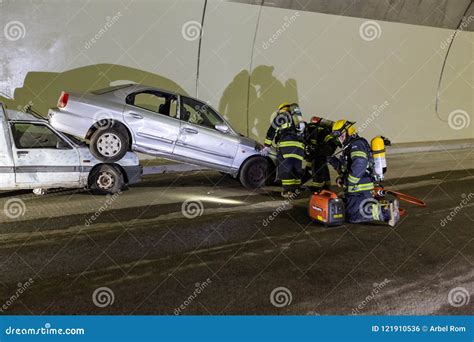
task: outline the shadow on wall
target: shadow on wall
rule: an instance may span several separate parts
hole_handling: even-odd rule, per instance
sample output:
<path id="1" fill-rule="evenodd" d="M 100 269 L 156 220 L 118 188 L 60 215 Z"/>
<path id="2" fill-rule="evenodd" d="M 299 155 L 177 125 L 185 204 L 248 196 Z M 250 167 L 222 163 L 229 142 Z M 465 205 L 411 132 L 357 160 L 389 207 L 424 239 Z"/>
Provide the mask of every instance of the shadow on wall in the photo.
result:
<path id="1" fill-rule="evenodd" d="M 260 65 L 255 68 L 250 75 L 247 70 L 243 70 L 235 76 L 233 80 L 224 91 L 219 104 L 219 112 L 225 116 L 238 131 L 254 138 L 259 141 L 263 141 L 268 128 L 271 122 L 272 116 L 282 102 L 298 102 L 297 80 L 289 79 L 283 83 L 273 75 L 274 67 L 264 65 Z"/>
<path id="2" fill-rule="evenodd" d="M 187 93 L 176 83 L 164 77 L 145 71 L 120 65 L 108 64 L 96 64 L 66 71 L 61 73 L 49 72 L 29 72 L 26 76 L 22 88 L 15 89 L 13 99 L 8 98 L 0 95 L 0 102 L 4 102 L 8 108 L 22 110 L 26 105 L 31 104 L 36 111 L 46 116 L 49 108 L 56 106 L 61 91 L 65 90 L 73 92 L 83 93 L 98 89 L 107 87 L 113 82 L 121 81 L 128 82 L 134 82 L 153 86 L 187 95 Z"/>

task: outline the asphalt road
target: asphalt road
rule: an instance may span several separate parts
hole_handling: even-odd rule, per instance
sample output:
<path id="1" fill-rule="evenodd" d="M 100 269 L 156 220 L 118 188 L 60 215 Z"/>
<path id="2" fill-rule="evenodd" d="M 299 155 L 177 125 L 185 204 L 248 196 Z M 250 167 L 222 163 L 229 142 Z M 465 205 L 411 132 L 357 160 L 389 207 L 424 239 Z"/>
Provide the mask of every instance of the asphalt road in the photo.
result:
<path id="1" fill-rule="evenodd" d="M 0 227 L 0 314 L 309 314 L 472 314 L 474 307 L 474 239 L 474 168 L 452 171 L 431 172 L 426 168 L 423 175 L 410 176 L 394 175 L 386 184 L 427 201 L 427 209 L 403 204 L 408 213 L 394 229 L 383 225 L 349 225 L 327 228 L 312 222 L 306 214 L 309 192 L 303 192 L 297 199 L 286 205 L 278 196 L 278 187 L 252 192 L 244 190 L 236 180 L 211 172 L 147 176 L 142 183 L 115 197 L 94 196 L 85 191 L 58 191 L 38 198 L 27 192 L 0 193 L 0 206 L 13 198 L 22 201 L 17 219 L 3 215 Z"/>

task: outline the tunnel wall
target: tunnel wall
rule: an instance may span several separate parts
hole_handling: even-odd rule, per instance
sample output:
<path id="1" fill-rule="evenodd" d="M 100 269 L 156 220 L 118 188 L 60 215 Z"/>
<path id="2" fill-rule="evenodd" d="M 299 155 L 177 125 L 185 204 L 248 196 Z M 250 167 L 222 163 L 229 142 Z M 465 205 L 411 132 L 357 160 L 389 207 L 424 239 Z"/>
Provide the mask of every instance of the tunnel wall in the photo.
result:
<path id="1" fill-rule="evenodd" d="M 383 8 L 370 1 L 357 0 L 355 6 L 348 6 L 346 0 L 327 1 L 279 1 L 265 2 L 259 1 L 173 0 L 121 2 L 109 0 L 90 2 L 80 0 L 66 3 L 56 0 L 32 2 L 3 0 L 0 4 L 0 21 L 4 30 L 8 23 L 20 22 L 20 37 L 0 35 L 2 50 L 0 61 L 0 99 L 10 107 L 20 107 L 30 102 L 42 112 L 55 105 L 61 90 L 88 91 L 119 82 L 134 81 L 197 96 L 221 111 L 237 130 L 262 141 L 272 112 L 282 101 L 298 101 L 306 119 L 313 115 L 356 120 L 363 135 L 385 134 L 397 142 L 410 142 L 474 138 L 473 126 L 458 120 L 470 120 L 473 110 L 473 21 L 469 21 L 457 35 L 447 60 L 441 83 L 438 113 L 435 107 L 441 71 L 452 35 L 466 7 L 466 0 L 460 0 L 457 7 L 450 5 L 444 0 L 421 0 L 417 8 L 401 0 L 391 1 L 392 7 Z M 432 13 L 423 15 L 428 8 L 433 9 Z M 202 36 L 197 30 L 202 23 Z"/>

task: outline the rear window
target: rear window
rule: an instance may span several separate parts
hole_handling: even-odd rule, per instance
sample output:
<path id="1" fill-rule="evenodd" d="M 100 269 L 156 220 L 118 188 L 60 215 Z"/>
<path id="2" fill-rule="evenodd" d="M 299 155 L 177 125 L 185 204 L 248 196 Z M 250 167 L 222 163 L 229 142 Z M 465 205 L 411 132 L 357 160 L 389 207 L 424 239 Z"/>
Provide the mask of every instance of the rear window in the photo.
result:
<path id="1" fill-rule="evenodd" d="M 122 85 L 107 87 L 90 92 L 95 95 L 100 95 L 104 94 L 118 90 L 126 88 L 131 86 L 133 84 L 124 84 L 126 85 Z"/>

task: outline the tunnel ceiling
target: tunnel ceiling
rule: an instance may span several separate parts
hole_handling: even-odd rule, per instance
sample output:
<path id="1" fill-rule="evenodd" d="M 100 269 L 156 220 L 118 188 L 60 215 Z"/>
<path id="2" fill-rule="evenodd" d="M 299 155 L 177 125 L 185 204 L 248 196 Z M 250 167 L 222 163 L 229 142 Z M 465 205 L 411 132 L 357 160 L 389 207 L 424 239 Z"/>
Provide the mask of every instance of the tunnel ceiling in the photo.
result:
<path id="1" fill-rule="evenodd" d="M 471 8 L 466 15 L 466 18 L 473 14 L 472 7 L 472 0 L 262 0 L 229 0 L 227 1 L 258 5 L 262 4 L 268 7 L 276 7 L 302 11 L 317 12 L 321 13 L 387 21 L 451 29 L 456 29 L 470 4 Z M 463 29 L 470 31 L 474 31 L 474 20 L 470 20 L 469 25 Z"/>

